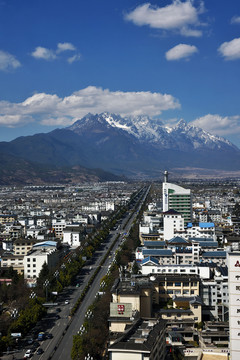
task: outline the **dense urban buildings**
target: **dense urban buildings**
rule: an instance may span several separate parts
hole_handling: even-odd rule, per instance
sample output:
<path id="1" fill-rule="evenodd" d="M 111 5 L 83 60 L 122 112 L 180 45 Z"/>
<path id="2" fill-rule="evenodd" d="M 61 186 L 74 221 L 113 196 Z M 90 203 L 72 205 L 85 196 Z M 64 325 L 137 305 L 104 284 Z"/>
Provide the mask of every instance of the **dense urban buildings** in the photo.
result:
<path id="1" fill-rule="evenodd" d="M 112 287 L 108 321 L 109 327 L 108 355 L 113 359 L 128 358 L 171 359 L 172 353 L 179 354 L 185 358 L 211 359 L 211 355 L 223 359 L 227 359 L 227 355 L 231 350 L 231 359 L 237 359 L 239 351 L 238 342 L 238 268 L 240 267 L 239 250 L 240 239 L 239 184 L 231 182 L 213 183 L 200 182 L 177 184 L 168 182 L 168 175 L 165 171 L 164 183 L 152 183 L 147 202 L 136 224 L 138 231 L 138 245 L 131 255 L 131 260 L 128 265 L 119 268 L 119 276 Z M 137 192 L 141 184 L 120 182 L 114 183 L 109 182 L 71 186 L 37 187 L 14 188 L 2 187 L 0 203 L 1 272 L 11 268 L 23 276 L 29 288 L 33 290 L 43 267 L 47 265 L 49 271 L 55 271 L 56 266 L 71 253 L 81 248 L 91 234 L 121 206 L 127 204 L 133 193 Z M 127 242 L 127 235 L 116 225 L 115 230 L 123 240 Z M 11 284 L 12 279 L 1 277 L 1 287 L 5 283 Z"/>

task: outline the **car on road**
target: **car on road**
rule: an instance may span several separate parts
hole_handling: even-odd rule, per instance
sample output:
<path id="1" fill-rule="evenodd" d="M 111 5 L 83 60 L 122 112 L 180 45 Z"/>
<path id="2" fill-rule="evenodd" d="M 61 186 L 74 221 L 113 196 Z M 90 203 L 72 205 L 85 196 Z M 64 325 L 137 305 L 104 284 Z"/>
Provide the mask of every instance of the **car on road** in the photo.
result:
<path id="1" fill-rule="evenodd" d="M 28 349 L 25 354 L 24 357 L 24 359 L 30 358 L 32 355 L 32 350 L 30 349 Z"/>
<path id="2" fill-rule="evenodd" d="M 42 348 L 38 348 L 36 352 L 37 355 L 40 355 L 44 352 Z"/>
<path id="3" fill-rule="evenodd" d="M 66 305 L 69 304 L 69 300 L 65 300 L 65 303 Z"/>
<path id="4" fill-rule="evenodd" d="M 38 337 L 38 341 L 41 341 L 45 339 L 45 333 L 43 332 L 39 332 Z"/>
<path id="5" fill-rule="evenodd" d="M 46 333 L 46 338 L 48 339 L 52 339 L 53 337 L 52 333 L 48 333 L 47 335 Z"/>
<path id="6" fill-rule="evenodd" d="M 58 313 L 61 312 L 61 308 L 56 308 L 56 312 Z"/>

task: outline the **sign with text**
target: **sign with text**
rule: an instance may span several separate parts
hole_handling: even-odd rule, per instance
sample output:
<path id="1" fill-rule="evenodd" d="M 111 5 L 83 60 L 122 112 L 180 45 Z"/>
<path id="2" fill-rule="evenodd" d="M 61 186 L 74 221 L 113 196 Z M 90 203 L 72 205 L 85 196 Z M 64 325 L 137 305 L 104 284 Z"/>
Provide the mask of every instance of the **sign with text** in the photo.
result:
<path id="1" fill-rule="evenodd" d="M 230 348 L 231 360 L 240 360 L 240 253 L 228 253 L 228 279 L 229 301 L 229 319 L 230 341 Z"/>
<path id="2" fill-rule="evenodd" d="M 132 317 L 132 304 L 128 303 L 110 303 L 110 317 Z"/>

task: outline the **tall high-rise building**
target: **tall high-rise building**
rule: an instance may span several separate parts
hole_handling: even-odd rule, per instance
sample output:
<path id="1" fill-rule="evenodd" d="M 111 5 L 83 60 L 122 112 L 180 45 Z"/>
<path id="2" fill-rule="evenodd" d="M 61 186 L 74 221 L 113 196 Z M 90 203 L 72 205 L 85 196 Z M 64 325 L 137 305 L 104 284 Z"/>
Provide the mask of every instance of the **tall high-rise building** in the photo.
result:
<path id="1" fill-rule="evenodd" d="M 229 309 L 229 319 L 230 341 L 230 356 L 231 360 L 240 360 L 240 252 L 234 252 L 232 253 L 228 253 L 228 275 Z"/>
<path id="2" fill-rule="evenodd" d="M 169 183 L 168 180 L 168 173 L 166 170 L 164 173 L 164 181 L 162 185 L 163 208 L 163 212 L 165 212 L 171 209 L 172 209 L 180 213 L 184 218 L 184 223 L 187 224 L 187 223 L 192 221 L 192 198 L 191 191 L 190 189 L 186 189 L 175 184 Z"/>

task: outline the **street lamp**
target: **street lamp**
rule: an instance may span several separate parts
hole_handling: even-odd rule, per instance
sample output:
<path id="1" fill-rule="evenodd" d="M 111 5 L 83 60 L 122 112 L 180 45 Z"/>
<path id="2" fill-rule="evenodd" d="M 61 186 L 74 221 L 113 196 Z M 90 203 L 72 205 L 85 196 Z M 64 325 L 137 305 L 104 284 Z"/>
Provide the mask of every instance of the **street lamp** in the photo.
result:
<path id="1" fill-rule="evenodd" d="M 90 355 L 88 352 L 87 356 L 85 356 L 84 360 L 93 360 L 93 357 L 91 356 Z"/>
<path id="2" fill-rule="evenodd" d="M 33 291 L 32 291 L 29 297 L 30 298 L 32 299 L 36 297 L 36 293 Z"/>
<path id="3" fill-rule="evenodd" d="M 46 289 L 46 300 L 47 302 L 48 294 L 48 286 L 50 283 L 48 279 L 46 279 L 44 283 L 43 284 L 43 285 Z"/>

